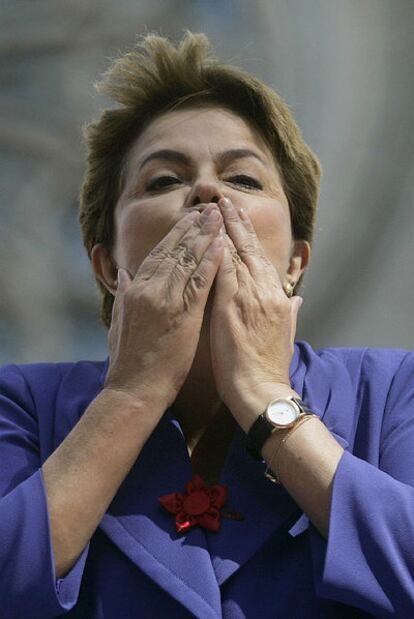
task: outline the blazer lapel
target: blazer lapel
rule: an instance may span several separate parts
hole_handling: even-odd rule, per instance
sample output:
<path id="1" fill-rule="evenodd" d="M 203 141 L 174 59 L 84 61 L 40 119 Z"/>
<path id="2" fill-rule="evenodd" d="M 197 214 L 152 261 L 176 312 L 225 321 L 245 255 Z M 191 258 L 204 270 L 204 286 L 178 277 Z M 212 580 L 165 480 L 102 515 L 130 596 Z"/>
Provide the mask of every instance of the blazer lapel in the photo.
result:
<path id="1" fill-rule="evenodd" d="M 192 476 L 191 464 L 182 434 L 177 423 L 167 411 L 148 441 L 130 472 L 124 481 L 99 526 L 122 552 L 155 582 L 195 615 L 213 619 L 221 616 L 221 606 L 220 593 L 207 546 L 204 531 L 197 526 L 184 535 L 176 533 L 174 517 L 163 509 L 158 502 L 159 496 L 173 492 L 182 492 Z"/>
<path id="2" fill-rule="evenodd" d="M 220 483 L 226 483 L 229 488 L 228 500 L 224 508 L 221 528 L 219 532 L 206 534 L 216 577 L 220 586 L 248 561 L 266 542 L 275 533 L 287 533 L 289 529 L 300 516 L 302 512 L 282 487 L 274 484 L 264 477 L 266 465 L 262 462 L 253 460 L 246 452 L 246 437 L 242 429 L 237 429 Z M 239 521 L 224 517 L 227 511 L 238 512 L 244 519 Z"/>

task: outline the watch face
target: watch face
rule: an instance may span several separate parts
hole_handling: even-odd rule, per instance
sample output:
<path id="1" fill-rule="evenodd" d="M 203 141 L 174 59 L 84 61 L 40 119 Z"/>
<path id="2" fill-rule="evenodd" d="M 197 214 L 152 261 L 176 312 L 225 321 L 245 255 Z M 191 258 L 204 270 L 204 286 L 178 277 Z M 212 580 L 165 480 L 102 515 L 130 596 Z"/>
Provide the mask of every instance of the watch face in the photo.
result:
<path id="1" fill-rule="evenodd" d="M 288 400 L 281 399 L 273 402 L 269 405 L 267 410 L 266 415 L 271 422 L 279 426 L 284 427 L 289 427 L 296 420 L 299 415 L 299 411 L 294 403 Z"/>

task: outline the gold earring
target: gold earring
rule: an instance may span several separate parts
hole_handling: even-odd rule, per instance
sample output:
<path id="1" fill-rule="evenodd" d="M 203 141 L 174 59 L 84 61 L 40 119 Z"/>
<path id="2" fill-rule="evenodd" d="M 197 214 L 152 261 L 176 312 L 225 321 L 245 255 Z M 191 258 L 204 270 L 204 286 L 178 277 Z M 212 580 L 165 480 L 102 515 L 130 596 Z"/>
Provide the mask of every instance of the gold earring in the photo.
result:
<path id="1" fill-rule="evenodd" d="M 290 282 L 286 282 L 283 287 L 286 294 L 288 298 L 291 298 L 293 296 L 294 286 L 295 285 Z"/>

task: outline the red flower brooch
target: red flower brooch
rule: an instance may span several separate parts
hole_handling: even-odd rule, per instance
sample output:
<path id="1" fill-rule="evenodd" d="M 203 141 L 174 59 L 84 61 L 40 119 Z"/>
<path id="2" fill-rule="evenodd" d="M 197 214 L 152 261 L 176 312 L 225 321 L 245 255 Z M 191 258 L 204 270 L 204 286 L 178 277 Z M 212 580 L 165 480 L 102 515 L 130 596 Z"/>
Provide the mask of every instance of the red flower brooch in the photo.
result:
<path id="1" fill-rule="evenodd" d="M 207 488 L 200 476 L 196 475 L 186 485 L 186 493 L 173 493 L 162 496 L 158 498 L 159 503 L 170 513 L 175 515 L 176 532 L 181 533 L 187 532 L 191 528 L 198 525 L 211 531 L 219 531 L 221 520 L 220 510 L 226 501 L 228 493 L 228 487 L 225 485 L 214 485 Z"/>

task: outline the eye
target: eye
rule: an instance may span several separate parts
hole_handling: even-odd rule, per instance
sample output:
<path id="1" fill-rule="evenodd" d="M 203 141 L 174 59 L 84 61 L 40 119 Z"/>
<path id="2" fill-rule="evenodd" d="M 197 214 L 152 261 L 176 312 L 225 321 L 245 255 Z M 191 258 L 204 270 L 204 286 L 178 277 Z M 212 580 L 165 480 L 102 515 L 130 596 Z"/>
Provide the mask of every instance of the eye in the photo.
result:
<path id="1" fill-rule="evenodd" d="M 148 181 L 145 187 L 146 191 L 161 191 L 181 182 L 177 177 L 169 175 L 164 175 L 157 177 L 153 178 Z"/>
<path id="2" fill-rule="evenodd" d="M 229 181 L 235 184 L 251 189 L 255 189 L 262 190 L 263 186 L 261 182 L 254 178 L 247 175 L 237 175 L 230 178 Z"/>

